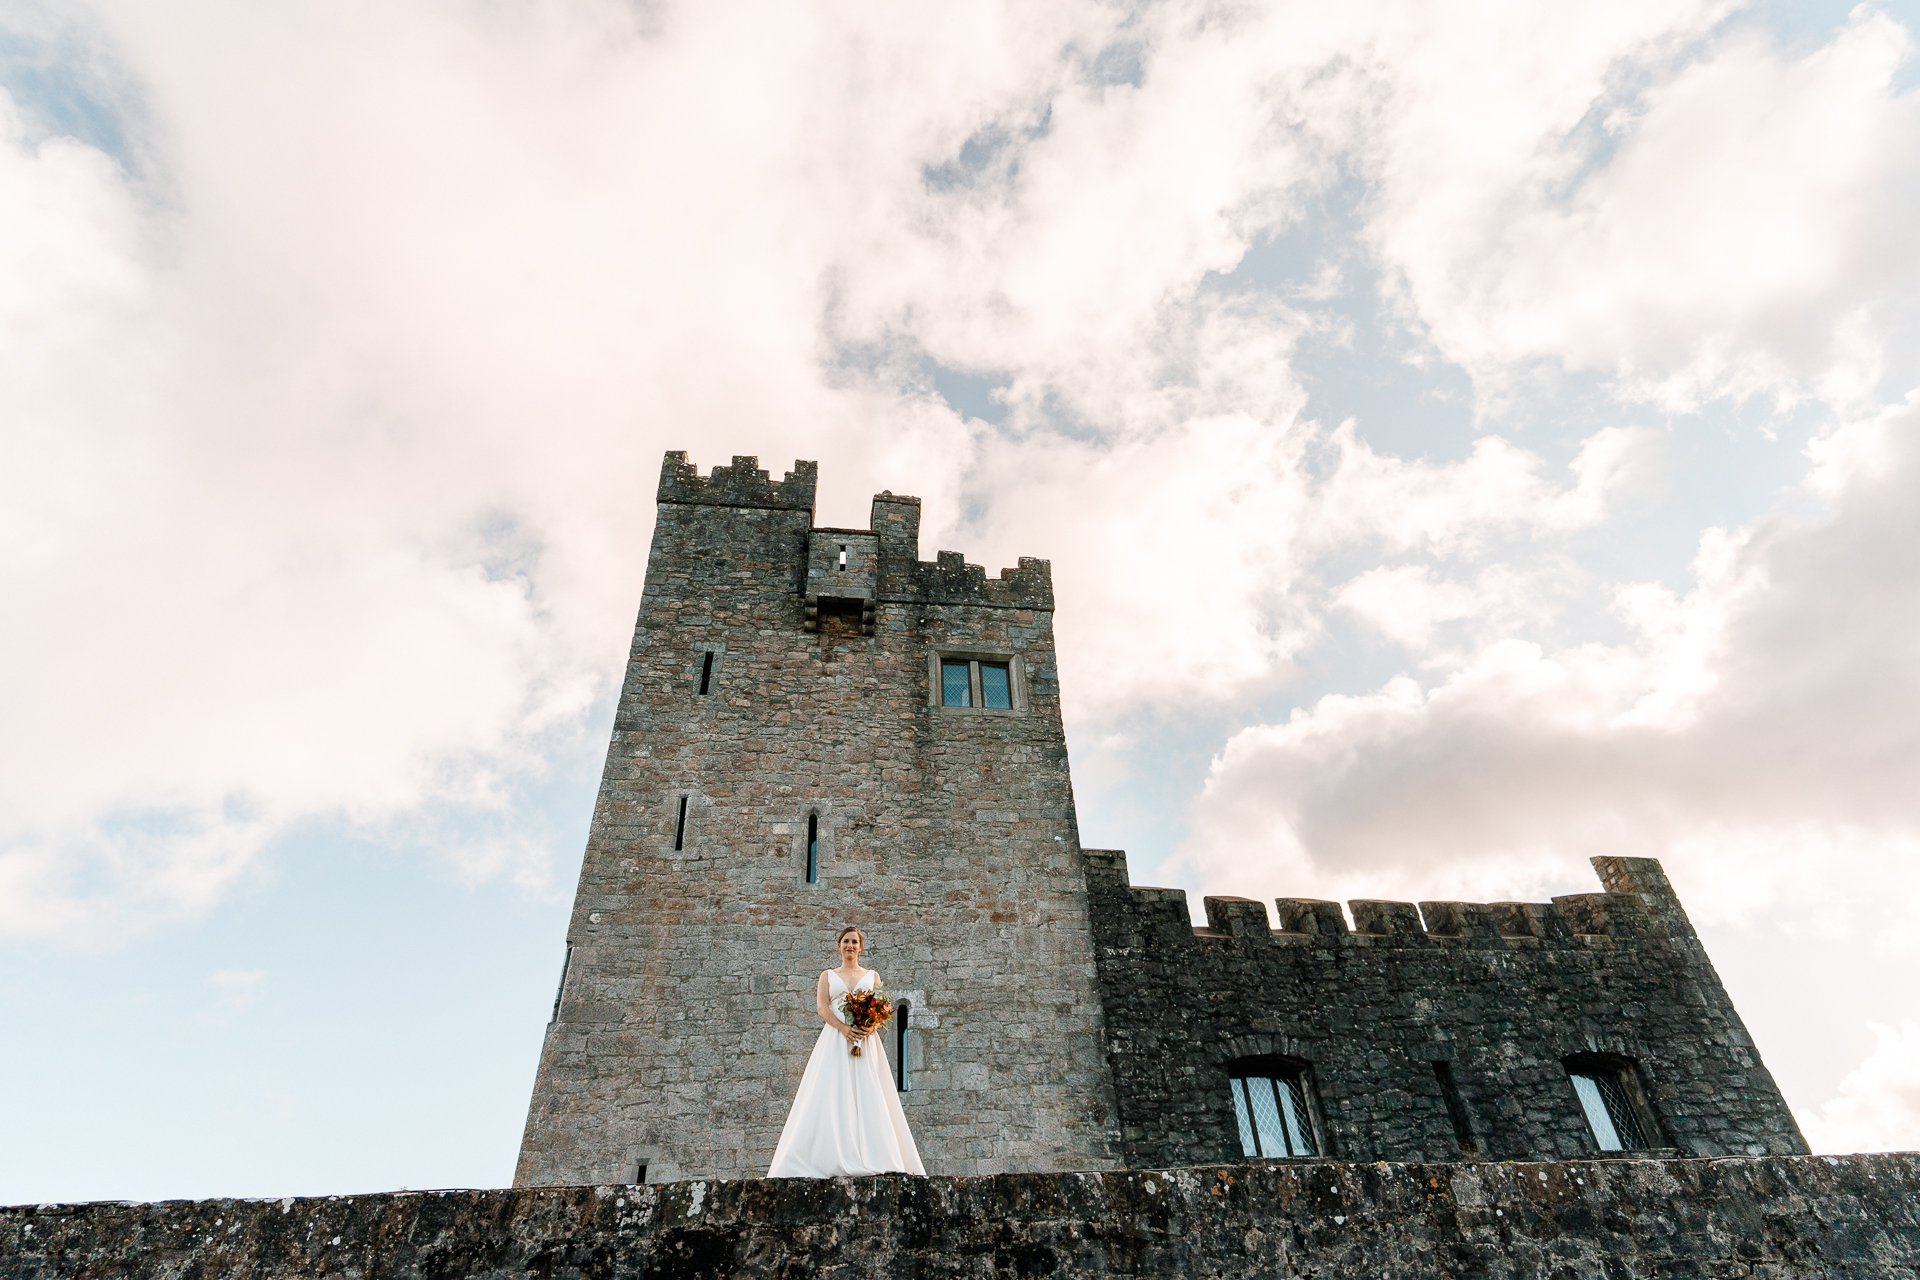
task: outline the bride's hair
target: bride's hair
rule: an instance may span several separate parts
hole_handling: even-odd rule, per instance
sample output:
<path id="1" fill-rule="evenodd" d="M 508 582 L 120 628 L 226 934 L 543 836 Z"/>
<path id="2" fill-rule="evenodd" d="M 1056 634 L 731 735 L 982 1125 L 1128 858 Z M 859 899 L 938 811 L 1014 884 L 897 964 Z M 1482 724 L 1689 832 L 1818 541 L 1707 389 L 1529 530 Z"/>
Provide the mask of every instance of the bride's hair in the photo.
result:
<path id="1" fill-rule="evenodd" d="M 858 934 L 864 947 L 864 932 L 856 926 L 849 925 L 842 929 L 836 939 L 836 950 L 839 945 L 849 933 Z"/>

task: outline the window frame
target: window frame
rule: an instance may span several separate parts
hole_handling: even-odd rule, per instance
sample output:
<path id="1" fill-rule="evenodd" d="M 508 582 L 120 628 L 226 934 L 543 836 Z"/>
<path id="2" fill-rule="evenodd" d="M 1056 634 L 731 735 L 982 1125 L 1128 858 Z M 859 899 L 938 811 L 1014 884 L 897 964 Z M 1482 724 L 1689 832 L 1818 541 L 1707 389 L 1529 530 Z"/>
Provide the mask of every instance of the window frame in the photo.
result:
<path id="1" fill-rule="evenodd" d="M 1563 1057 L 1561 1064 L 1567 1075 L 1569 1088 L 1588 1139 L 1600 1155 L 1643 1153 L 1662 1149 L 1667 1146 L 1663 1127 L 1646 1094 L 1637 1061 L 1622 1055 L 1603 1053 L 1584 1053 Z M 1614 1147 L 1605 1146 L 1588 1102 L 1575 1082 L 1577 1077 L 1593 1081 L 1596 1096 L 1607 1115 L 1607 1124 L 1621 1145 Z M 1639 1143 L 1628 1143 L 1606 1103 L 1606 1089 L 1609 1084 L 1617 1092 L 1625 1113 L 1638 1131 Z"/>
<path id="2" fill-rule="evenodd" d="M 1230 1104 L 1244 1160 L 1298 1160 L 1327 1158 L 1328 1145 L 1310 1061 L 1283 1055 L 1258 1055 L 1233 1059 L 1225 1064 Z M 1286 1121 L 1287 1108 L 1281 1106 L 1276 1095 L 1276 1109 L 1282 1118 L 1281 1137 L 1289 1149 L 1284 1153 L 1271 1153 L 1261 1150 L 1259 1131 L 1251 1116 L 1250 1087 L 1244 1082 L 1256 1079 L 1266 1082 L 1290 1081 L 1297 1108 L 1296 1120 L 1304 1122 L 1304 1136 L 1312 1150 L 1295 1152 Z M 1250 1108 L 1243 1122 L 1241 1106 Z M 1251 1135 L 1253 1151 L 1247 1151 Z"/>
<path id="3" fill-rule="evenodd" d="M 951 715 L 1016 716 L 1028 714 L 1029 708 L 1027 664 L 1021 655 L 1008 650 L 971 650 L 940 648 L 929 651 L 929 702 L 936 712 Z M 981 668 L 983 664 L 1006 667 L 1008 675 L 1009 708 L 991 708 L 984 706 Z M 945 703 L 943 663 L 967 663 L 970 706 L 950 706 Z"/>

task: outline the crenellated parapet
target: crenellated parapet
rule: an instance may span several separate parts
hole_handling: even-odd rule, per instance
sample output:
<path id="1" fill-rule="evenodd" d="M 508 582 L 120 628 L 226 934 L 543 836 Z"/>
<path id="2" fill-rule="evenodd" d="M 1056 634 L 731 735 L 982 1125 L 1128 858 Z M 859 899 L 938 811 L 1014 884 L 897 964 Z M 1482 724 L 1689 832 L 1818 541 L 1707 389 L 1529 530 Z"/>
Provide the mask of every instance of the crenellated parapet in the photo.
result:
<path id="1" fill-rule="evenodd" d="M 1589 948 L 1658 941 L 1696 942 L 1695 934 L 1656 859 L 1595 858 L 1595 868 L 1603 867 L 1603 880 L 1635 891 L 1558 896 L 1549 903 L 1353 900 L 1345 904 L 1327 900 L 1285 897 L 1274 900 L 1274 915 L 1258 900 L 1232 896 L 1208 896 L 1203 900 L 1207 925 L 1189 930 L 1198 942 L 1222 938 L 1282 946 L 1314 945 L 1371 948 L 1498 947 L 1503 949 L 1548 947 Z M 1134 914 L 1185 922 L 1189 915 L 1186 891 L 1128 885 Z M 1125 877 L 1124 852 L 1088 851 L 1101 859 L 1101 875 Z"/>
<path id="2" fill-rule="evenodd" d="M 1276 899 L 1273 904 L 1224 894 L 1204 898 L 1205 925 L 1194 926 L 1184 890 L 1130 885 L 1123 852 L 1085 850 L 1091 922 L 1108 1021 L 1109 1053 L 1130 1161 L 1195 1162 L 1242 1153 L 1228 1081 L 1250 1054 L 1284 1062 L 1311 1081 L 1328 1154 L 1356 1160 L 1447 1157 L 1568 1158 L 1594 1153 L 1594 1138 L 1569 1079 L 1581 1062 L 1602 1062 L 1645 1095 L 1648 1145 L 1704 1155 L 1801 1152 L 1807 1149 L 1657 861 L 1638 858 L 1594 859 L 1606 892 L 1560 896 L 1547 903 L 1358 900 Z"/>
<path id="3" fill-rule="evenodd" d="M 814 528 L 805 551 L 804 586 L 811 630 L 817 628 L 819 599 L 865 601 L 867 634 L 871 634 L 873 606 L 883 602 L 1041 610 L 1054 609 L 1050 561 L 1025 556 L 992 578 L 982 566 L 967 563 L 962 552 L 940 551 L 930 563 L 917 558 L 921 502 L 917 497 L 883 492 L 873 498 L 870 531 Z M 814 512 L 818 463 L 801 460 L 778 482 L 758 466 L 758 457 L 740 455 L 704 476 L 681 449 L 664 455 L 657 498 L 668 504 Z"/>
<path id="4" fill-rule="evenodd" d="M 1017 568 L 1002 569 L 998 578 L 988 578 L 983 567 L 965 563 L 962 552 L 939 551 L 935 562 L 915 562 L 906 598 L 929 603 L 1051 610 L 1054 606 L 1050 561 L 1022 556 Z"/>
<path id="5" fill-rule="evenodd" d="M 729 465 L 716 465 L 707 477 L 700 476 L 698 467 L 687 460 L 687 452 L 678 450 L 665 453 L 657 494 L 657 502 L 661 503 L 814 511 L 818 463 L 798 459 L 780 482 L 771 480 L 767 471 L 759 470 L 757 456 L 737 455 Z"/>
<path id="6" fill-rule="evenodd" d="M 918 542 L 921 503 L 920 498 L 883 492 L 873 498 L 871 528 L 879 543 L 878 597 L 886 601 L 1043 610 L 1054 609 L 1050 561 L 1022 556 L 1016 568 L 1001 569 L 998 578 L 989 578 L 984 567 L 966 563 L 963 552 L 938 551 L 934 562 L 919 561 Z"/>

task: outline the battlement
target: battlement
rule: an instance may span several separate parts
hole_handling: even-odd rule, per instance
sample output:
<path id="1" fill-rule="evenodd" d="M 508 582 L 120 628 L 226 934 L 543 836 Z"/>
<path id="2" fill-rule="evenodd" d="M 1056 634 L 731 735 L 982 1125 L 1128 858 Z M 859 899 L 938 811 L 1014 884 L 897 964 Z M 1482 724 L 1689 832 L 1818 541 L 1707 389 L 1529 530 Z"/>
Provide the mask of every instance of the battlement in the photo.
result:
<path id="1" fill-rule="evenodd" d="M 1052 610 L 1054 606 L 1050 561 L 1021 556 L 1018 567 L 1002 569 L 998 579 L 989 579 L 983 567 L 965 563 L 962 552 L 939 551 L 935 561 L 914 563 L 910 598 L 931 603 L 984 605 L 996 607 Z"/>
<path id="2" fill-rule="evenodd" d="M 888 491 L 873 497 L 870 531 L 813 528 L 802 591 L 808 599 L 810 624 L 819 598 L 865 601 L 867 629 L 872 625 L 873 606 L 881 601 L 1044 610 L 1054 609 L 1050 561 L 1021 556 L 1017 567 L 1003 569 L 992 579 L 983 567 L 966 563 L 962 552 L 941 551 L 931 563 L 917 559 L 921 499 Z M 753 456 L 740 455 L 703 478 L 682 449 L 665 453 L 657 495 L 658 503 L 808 512 L 811 524 L 817 484 L 817 462 L 798 460 L 782 481 L 773 481 Z M 858 569 L 840 564 L 841 550 L 859 558 Z"/>
<path id="3" fill-rule="evenodd" d="M 1192 937 L 1203 942 L 1230 939 L 1298 945 L 1416 948 L 1449 947 L 1609 946 L 1670 937 L 1694 941 L 1694 935 L 1657 859 L 1592 858 L 1603 882 L 1624 891 L 1557 896 L 1550 903 L 1350 900 L 1345 914 L 1337 901 L 1283 897 L 1274 900 L 1276 928 L 1259 900 L 1227 895 L 1204 897 L 1205 926 L 1191 927 Z M 1186 921 L 1190 913 L 1185 890 L 1126 885 L 1135 910 L 1144 918 Z M 1124 851 L 1086 851 L 1098 874 L 1127 884 Z"/>
<path id="4" fill-rule="evenodd" d="M 998 579 L 989 579 L 983 567 L 966 563 L 963 552 L 939 551 L 934 562 L 919 561 L 918 543 L 921 499 L 887 492 L 874 496 L 870 528 L 879 541 L 881 563 L 876 586 L 881 600 L 1047 610 L 1054 608 L 1050 561 L 1022 556 L 1016 568 L 1001 569 Z"/>
<path id="5" fill-rule="evenodd" d="M 665 452 L 657 494 L 658 503 L 668 503 L 813 511 L 817 482 L 817 462 L 797 460 L 781 482 L 771 481 L 768 472 L 759 469 L 757 456 L 736 455 L 730 465 L 716 465 L 708 477 L 701 477 L 697 466 L 688 462 L 686 450 Z"/>

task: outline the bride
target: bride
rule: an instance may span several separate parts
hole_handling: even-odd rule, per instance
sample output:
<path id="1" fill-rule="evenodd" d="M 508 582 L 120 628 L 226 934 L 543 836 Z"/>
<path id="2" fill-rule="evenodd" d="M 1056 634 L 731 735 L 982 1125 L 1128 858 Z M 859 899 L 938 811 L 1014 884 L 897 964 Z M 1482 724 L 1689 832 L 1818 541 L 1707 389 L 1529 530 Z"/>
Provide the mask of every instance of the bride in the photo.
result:
<path id="1" fill-rule="evenodd" d="M 841 1017 L 847 992 L 877 986 L 878 973 L 859 967 L 865 936 L 852 925 L 841 931 L 837 942 L 841 967 L 821 973 L 815 1006 L 825 1025 L 812 1052 L 768 1172 L 768 1177 L 823 1177 L 899 1172 L 925 1174 L 896 1092 L 881 1036 L 859 1037 Z M 858 1057 L 850 1052 L 856 1042 L 862 1047 Z"/>

